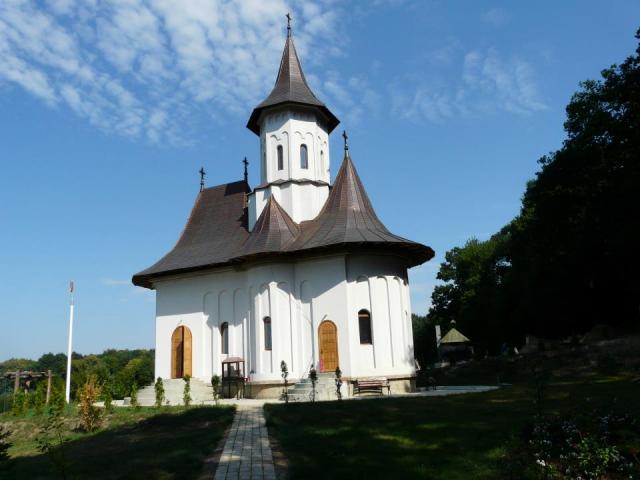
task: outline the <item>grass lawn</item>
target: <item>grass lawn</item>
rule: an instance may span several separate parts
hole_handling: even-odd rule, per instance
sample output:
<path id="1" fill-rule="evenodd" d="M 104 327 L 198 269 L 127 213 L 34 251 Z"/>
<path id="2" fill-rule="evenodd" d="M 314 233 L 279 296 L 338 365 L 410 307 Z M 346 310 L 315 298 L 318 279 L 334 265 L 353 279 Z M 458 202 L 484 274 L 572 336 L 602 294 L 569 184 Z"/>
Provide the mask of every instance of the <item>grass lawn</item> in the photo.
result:
<path id="1" fill-rule="evenodd" d="M 75 416 L 66 417 L 68 443 L 64 443 L 63 454 L 68 464 L 69 478 L 113 479 L 118 478 L 137 479 L 162 479 L 195 478 L 202 472 L 204 459 L 212 453 L 233 417 L 233 407 L 192 407 L 187 409 L 176 407 L 159 411 L 153 408 L 121 408 L 107 416 L 104 426 L 97 432 L 90 434 L 72 430 L 79 421 Z M 36 439 L 39 429 L 44 423 L 44 416 L 31 416 L 16 418 L 2 414 L 0 423 L 12 432 L 9 464 L 0 468 L 0 479 L 39 479 L 62 478 L 53 468 L 50 456 L 38 453 Z"/>
<path id="2" fill-rule="evenodd" d="M 500 477 L 498 464 L 507 442 L 521 431 L 534 414 L 533 395 L 530 388 L 522 384 L 502 388 L 493 392 L 444 397 L 420 397 L 279 405 L 273 404 L 265 406 L 269 431 L 278 440 L 289 463 L 290 478 L 367 478 L 492 479 Z M 582 378 L 554 378 L 548 387 L 545 404 L 545 413 L 564 412 L 585 408 L 604 407 L 612 410 L 640 415 L 640 385 L 627 375 L 607 376 L 590 375 Z"/>

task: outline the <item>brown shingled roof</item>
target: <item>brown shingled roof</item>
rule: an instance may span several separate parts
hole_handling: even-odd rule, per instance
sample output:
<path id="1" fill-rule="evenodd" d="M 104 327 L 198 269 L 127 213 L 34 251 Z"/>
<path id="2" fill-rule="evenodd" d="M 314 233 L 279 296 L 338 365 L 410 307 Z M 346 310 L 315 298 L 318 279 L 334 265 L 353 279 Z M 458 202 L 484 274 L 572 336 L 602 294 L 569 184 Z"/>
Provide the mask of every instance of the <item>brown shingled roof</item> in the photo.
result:
<path id="1" fill-rule="evenodd" d="M 300 232 L 299 226 L 294 222 L 283 208 L 279 204 L 272 194 L 268 200 L 249 237 L 243 246 L 242 251 L 243 256 L 255 255 L 261 253 L 280 253 L 286 250 L 286 247 L 297 237 Z"/>
<path id="2" fill-rule="evenodd" d="M 304 105 L 317 108 L 325 118 L 329 133 L 340 123 L 337 117 L 317 98 L 308 85 L 299 60 L 292 37 L 288 35 L 285 45 L 276 81 L 273 89 L 269 96 L 254 109 L 247 124 L 247 128 L 256 134 L 260 135 L 259 119 L 263 110 L 267 108 L 289 104 Z"/>
<path id="3" fill-rule="evenodd" d="M 178 241 L 171 251 L 152 266 L 134 275 L 132 280 L 135 285 L 152 288 L 151 280 L 164 274 L 185 272 L 229 263 L 239 255 L 241 247 L 249 236 L 247 225 L 247 194 L 251 190 L 245 181 L 239 181 L 205 189 L 199 193 L 186 225 Z"/>
<path id="4" fill-rule="evenodd" d="M 277 256 L 304 256 L 315 252 L 340 251 L 364 248 L 403 255 L 407 267 L 419 265 L 431 259 L 435 254 L 430 247 L 405 239 L 391 233 L 378 218 L 376 214 L 349 155 L 345 151 L 345 157 L 324 207 L 315 219 L 297 225 L 271 195 L 251 234 L 247 229 L 246 197 L 250 189 L 244 181 L 237 182 L 206 189 L 199 194 L 186 226 L 176 246 L 153 266 L 133 276 L 132 282 L 136 285 L 151 288 L 153 279 L 163 276 L 253 261 L 259 258 Z"/>

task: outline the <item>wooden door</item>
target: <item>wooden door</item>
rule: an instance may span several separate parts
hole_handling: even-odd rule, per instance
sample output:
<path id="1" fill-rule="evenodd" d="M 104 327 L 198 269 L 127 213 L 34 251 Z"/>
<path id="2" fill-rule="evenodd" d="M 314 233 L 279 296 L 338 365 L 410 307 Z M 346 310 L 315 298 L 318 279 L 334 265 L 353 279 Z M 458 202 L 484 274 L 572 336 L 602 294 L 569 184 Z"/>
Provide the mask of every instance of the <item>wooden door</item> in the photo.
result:
<path id="1" fill-rule="evenodd" d="M 187 375 L 192 375 L 192 335 L 190 329 L 181 325 L 175 329 L 173 333 L 171 342 L 172 346 L 171 351 L 171 378 L 181 378 Z"/>
<path id="2" fill-rule="evenodd" d="M 321 323 L 319 327 L 319 340 L 320 362 L 320 372 L 334 372 L 339 364 L 337 333 L 337 327 L 332 321 L 326 320 Z"/>

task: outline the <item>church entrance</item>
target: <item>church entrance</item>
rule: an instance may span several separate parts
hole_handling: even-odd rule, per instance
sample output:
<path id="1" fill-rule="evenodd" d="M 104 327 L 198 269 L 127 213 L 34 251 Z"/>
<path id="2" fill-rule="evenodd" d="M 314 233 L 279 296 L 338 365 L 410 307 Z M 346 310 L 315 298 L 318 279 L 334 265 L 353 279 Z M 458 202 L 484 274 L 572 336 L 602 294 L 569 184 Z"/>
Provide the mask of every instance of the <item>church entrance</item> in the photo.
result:
<path id="1" fill-rule="evenodd" d="M 319 341 L 320 363 L 320 372 L 334 372 L 339 364 L 337 334 L 337 327 L 332 321 L 326 320 L 319 325 Z"/>
<path id="2" fill-rule="evenodd" d="M 171 366 L 171 378 L 181 378 L 187 375 L 192 375 L 192 334 L 189 328 L 184 326 L 180 326 L 175 329 L 172 335 Z"/>

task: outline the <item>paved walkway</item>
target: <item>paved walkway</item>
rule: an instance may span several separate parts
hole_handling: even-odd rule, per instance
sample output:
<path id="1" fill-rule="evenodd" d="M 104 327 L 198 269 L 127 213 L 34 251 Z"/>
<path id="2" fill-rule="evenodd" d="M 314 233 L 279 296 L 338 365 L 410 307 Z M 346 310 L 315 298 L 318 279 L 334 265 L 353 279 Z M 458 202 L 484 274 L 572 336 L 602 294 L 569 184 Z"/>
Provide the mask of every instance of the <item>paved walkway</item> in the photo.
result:
<path id="1" fill-rule="evenodd" d="M 256 479 L 269 480 L 275 480 L 275 471 L 272 454 L 268 439 L 265 419 L 263 411 L 263 405 L 252 402 L 248 404 L 238 403 L 232 426 L 227 437 L 214 478 L 216 480 L 252 480 Z"/>

